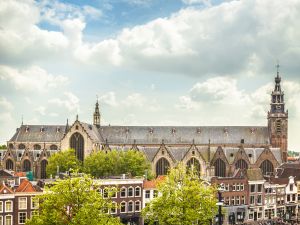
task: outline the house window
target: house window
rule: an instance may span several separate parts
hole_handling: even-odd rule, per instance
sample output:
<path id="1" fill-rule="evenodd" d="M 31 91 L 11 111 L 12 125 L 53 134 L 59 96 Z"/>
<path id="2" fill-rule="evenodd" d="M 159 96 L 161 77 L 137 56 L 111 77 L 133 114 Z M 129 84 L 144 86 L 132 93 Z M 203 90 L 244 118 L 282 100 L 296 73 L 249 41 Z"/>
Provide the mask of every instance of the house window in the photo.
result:
<path id="1" fill-rule="evenodd" d="M 125 198 L 126 196 L 126 188 L 124 187 L 121 188 L 120 196 L 121 198 Z"/>
<path id="2" fill-rule="evenodd" d="M 244 185 L 245 184 L 241 183 L 240 188 L 241 191 L 244 191 Z"/>
<path id="3" fill-rule="evenodd" d="M 231 205 L 235 205 L 235 197 L 231 197 Z"/>
<path id="4" fill-rule="evenodd" d="M 262 195 L 258 195 L 257 198 L 257 204 L 262 204 Z"/>
<path id="5" fill-rule="evenodd" d="M 229 184 L 225 184 L 225 191 L 229 191 Z"/>
<path id="6" fill-rule="evenodd" d="M 120 212 L 122 213 L 126 213 L 126 202 L 122 202 L 120 206 Z"/>
<path id="7" fill-rule="evenodd" d="M 0 216 L 0 225 L 3 225 L 3 216 Z"/>
<path id="8" fill-rule="evenodd" d="M 37 209 L 39 205 L 39 199 L 36 197 L 31 197 L 31 208 L 33 209 Z"/>
<path id="9" fill-rule="evenodd" d="M 128 190 L 128 197 L 133 197 L 133 187 L 129 187 Z"/>
<path id="10" fill-rule="evenodd" d="M 131 201 L 129 202 L 128 203 L 128 212 L 133 212 L 133 202 Z"/>
<path id="11" fill-rule="evenodd" d="M 287 202 L 290 202 L 290 195 L 287 195 Z"/>
<path id="12" fill-rule="evenodd" d="M 262 191 L 262 184 L 258 184 L 257 187 L 257 192 L 261 193 Z"/>
<path id="13" fill-rule="evenodd" d="M 25 224 L 27 213 L 25 212 L 19 212 L 19 219 L 18 217 L 19 224 Z"/>
<path id="14" fill-rule="evenodd" d="M 236 191 L 236 184 L 233 184 L 232 187 L 232 191 Z"/>
<path id="15" fill-rule="evenodd" d="M 21 209 L 27 209 L 27 197 L 19 197 L 19 209 L 23 210 Z"/>
<path id="16" fill-rule="evenodd" d="M 251 193 L 255 192 L 255 184 L 251 184 L 250 187 L 250 192 L 253 192 Z"/>
<path id="17" fill-rule="evenodd" d="M 153 190 L 153 196 L 155 199 L 158 195 L 158 191 L 157 190 Z"/>
<path id="18" fill-rule="evenodd" d="M 6 217 L 5 215 L 5 225 L 12 225 L 12 216 L 11 215 L 7 215 Z"/>
<path id="19" fill-rule="evenodd" d="M 136 201 L 135 204 L 135 211 L 138 212 L 141 210 L 141 202 L 140 201 Z"/>
<path id="20" fill-rule="evenodd" d="M 111 213 L 112 214 L 116 214 L 117 212 L 117 203 L 116 202 L 112 202 Z"/>
<path id="21" fill-rule="evenodd" d="M 250 198 L 250 204 L 254 204 L 255 202 L 255 196 L 251 195 Z"/>
<path id="22" fill-rule="evenodd" d="M 146 190 L 145 194 L 145 198 L 150 198 L 150 190 Z"/>
<path id="23" fill-rule="evenodd" d="M 240 184 L 236 184 L 236 191 L 240 191 Z"/>
<path id="24" fill-rule="evenodd" d="M 111 191 L 111 195 L 110 193 L 111 197 L 112 198 L 116 198 L 117 196 L 117 189 L 116 188 L 112 188 Z"/>
<path id="25" fill-rule="evenodd" d="M 135 190 L 135 197 L 140 197 L 141 192 L 141 188 L 140 187 L 136 187 Z"/>
<path id="26" fill-rule="evenodd" d="M 5 212 L 12 212 L 12 207 L 13 209 L 12 205 L 12 201 L 6 201 L 5 204 Z"/>
<path id="27" fill-rule="evenodd" d="M 293 191 L 293 184 L 291 184 L 289 185 L 290 191 Z"/>
<path id="28" fill-rule="evenodd" d="M 108 198 L 108 190 L 109 189 L 105 188 L 103 190 L 103 198 Z"/>
<path id="29" fill-rule="evenodd" d="M 0 201 L 0 212 L 3 212 L 3 201 Z M 2 225 L 1 222 L 0 225 Z"/>
<path id="30" fill-rule="evenodd" d="M 242 196 L 241 199 L 241 204 L 244 205 L 245 205 L 245 196 Z"/>
<path id="31" fill-rule="evenodd" d="M 236 200 L 235 204 L 238 205 L 240 205 L 240 196 L 236 196 Z"/>

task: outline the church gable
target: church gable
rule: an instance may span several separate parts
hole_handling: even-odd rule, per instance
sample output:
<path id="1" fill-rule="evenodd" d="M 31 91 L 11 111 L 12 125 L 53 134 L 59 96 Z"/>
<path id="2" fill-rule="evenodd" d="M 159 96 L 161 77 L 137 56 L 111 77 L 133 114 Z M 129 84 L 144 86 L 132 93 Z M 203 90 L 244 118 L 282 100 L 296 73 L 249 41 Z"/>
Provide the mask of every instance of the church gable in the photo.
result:
<path id="1" fill-rule="evenodd" d="M 263 162 L 267 160 L 271 162 L 272 163 L 274 168 L 278 167 L 279 166 L 279 162 L 276 159 L 274 155 L 270 149 L 271 148 L 265 148 L 261 154 L 259 156 L 255 164 L 256 164 L 256 167 L 260 167 Z"/>
<path id="2" fill-rule="evenodd" d="M 238 168 L 243 169 L 245 169 L 240 167 L 246 163 L 247 163 L 247 168 L 249 168 L 251 164 L 246 152 L 245 151 L 243 147 L 241 147 L 235 155 L 235 156 L 234 160 L 232 164 L 236 169 Z"/>
<path id="3" fill-rule="evenodd" d="M 216 151 L 211 161 L 211 163 L 212 167 L 217 159 L 222 159 L 228 166 L 229 164 L 229 163 L 225 154 L 221 146 L 219 146 Z"/>

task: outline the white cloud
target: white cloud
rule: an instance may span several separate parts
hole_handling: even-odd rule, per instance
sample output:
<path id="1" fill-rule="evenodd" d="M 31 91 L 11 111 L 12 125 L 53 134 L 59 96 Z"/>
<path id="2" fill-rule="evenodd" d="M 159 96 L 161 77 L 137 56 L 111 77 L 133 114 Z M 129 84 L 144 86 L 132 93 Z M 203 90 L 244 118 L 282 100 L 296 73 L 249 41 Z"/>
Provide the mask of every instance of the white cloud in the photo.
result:
<path id="1" fill-rule="evenodd" d="M 100 105 L 103 104 L 114 107 L 118 106 L 118 101 L 117 103 L 115 92 L 111 91 L 112 92 L 109 92 L 101 96 L 100 95 L 99 101 L 100 99 Z"/>
<path id="2" fill-rule="evenodd" d="M 0 96 L 0 109 L 2 109 L 1 112 L 3 109 L 7 111 L 11 111 L 14 107 L 12 103 L 8 101 L 5 97 Z"/>
<path id="3" fill-rule="evenodd" d="M 50 99 L 48 102 L 51 104 L 57 105 L 57 106 L 66 108 L 69 112 L 74 112 L 79 113 L 80 109 L 80 105 L 79 103 L 80 101 L 78 97 L 72 93 L 70 92 L 65 92 L 63 98 L 58 98 Z"/>
<path id="4" fill-rule="evenodd" d="M 194 110 L 199 108 L 201 103 L 197 102 L 192 100 L 190 96 L 180 96 L 179 99 L 179 103 L 175 105 L 176 108 L 181 109 Z"/>
<path id="5" fill-rule="evenodd" d="M 10 83 L 16 90 L 29 91 L 37 91 L 41 92 L 46 91 L 50 89 L 54 89 L 58 87 L 66 84 L 68 80 L 67 77 L 60 75 L 55 76 L 49 73 L 43 69 L 37 66 L 32 66 L 27 69 L 22 70 L 18 70 L 8 66 L 0 65 L 0 81 Z"/>
<path id="6" fill-rule="evenodd" d="M 209 0 L 182 0 L 183 3 L 186 4 L 190 5 L 195 4 L 202 4 L 206 5 L 211 6 L 211 1 Z"/>
<path id="7" fill-rule="evenodd" d="M 121 102 L 126 106 L 129 107 L 142 107 L 146 101 L 145 97 L 143 96 L 139 93 L 133 93 L 129 95 Z"/>
<path id="8" fill-rule="evenodd" d="M 46 107 L 42 106 L 38 107 L 35 109 L 36 112 L 43 116 L 47 115 L 46 114 Z"/>

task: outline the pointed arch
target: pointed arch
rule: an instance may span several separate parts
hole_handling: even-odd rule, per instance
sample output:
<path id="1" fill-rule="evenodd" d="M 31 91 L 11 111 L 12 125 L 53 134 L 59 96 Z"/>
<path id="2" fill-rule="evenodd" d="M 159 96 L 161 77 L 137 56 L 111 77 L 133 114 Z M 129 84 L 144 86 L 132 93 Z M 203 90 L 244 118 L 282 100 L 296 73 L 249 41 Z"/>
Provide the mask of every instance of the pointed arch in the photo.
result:
<path id="1" fill-rule="evenodd" d="M 236 169 L 248 169 L 248 164 L 244 159 L 240 159 L 236 161 L 235 166 Z"/>
<path id="2" fill-rule="evenodd" d="M 272 162 L 267 159 L 265 160 L 261 163 L 260 168 L 262 172 L 263 175 L 269 175 L 274 172 L 274 167 L 272 163 Z"/>
<path id="3" fill-rule="evenodd" d="M 226 175 L 226 163 L 223 161 L 225 160 L 223 160 L 219 158 L 219 159 L 216 160 L 214 164 L 215 170 L 215 176 L 220 177 L 225 177 Z"/>
<path id="4" fill-rule="evenodd" d="M 83 161 L 84 159 L 84 139 L 82 135 L 79 133 L 77 132 L 73 134 L 72 135 L 70 139 L 70 148 L 74 149 L 78 160 Z"/>
<path id="5" fill-rule="evenodd" d="M 170 167 L 170 163 L 169 162 L 166 158 L 163 157 L 159 159 L 156 163 L 156 176 L 162 175 L 166 175 Z"/>
<path id="6" fill-rule="evenodd" d="M 54 144 L 53 143 L 50 147 L 50 150 L 58 150 L 58 146 Z"/>
<path id="7" fill-rule="evenodd" d="M 46 179 L 47 177 L 46 170 L 47 164 L 48 166 L 48 161 L 45 159 L 44 158 L 41 162 L 41 179 Z"/>
<path id="8" fill-rule="evenodd" d="M 34 147 L 34 150 L 41 150 L 41 146 L 42 145 L 36 144 L 32 147 Z"/>
<path id="9" fill-rule="evenodd" d="M 22 171 L 25 172 L 31 171 L 31 164 L 30 160 L 26 159 L 23 161 Z"/>
<path id="10" fill-rule="evenodd" d="M 188 168 L 192 168 L 197 171 L 197 173 L 201 174 L 200 173 L 201 171 L 201 166 L 199 160 L 194 157 L 193 157 L 189 159 L 186 164 Z"/>
<path id="11" fill-rule="evenodd" d="M 8 170 L 14 170 L 14 163 L 12 159 L 7 159 L 5 163 L 5 168 Z"/>

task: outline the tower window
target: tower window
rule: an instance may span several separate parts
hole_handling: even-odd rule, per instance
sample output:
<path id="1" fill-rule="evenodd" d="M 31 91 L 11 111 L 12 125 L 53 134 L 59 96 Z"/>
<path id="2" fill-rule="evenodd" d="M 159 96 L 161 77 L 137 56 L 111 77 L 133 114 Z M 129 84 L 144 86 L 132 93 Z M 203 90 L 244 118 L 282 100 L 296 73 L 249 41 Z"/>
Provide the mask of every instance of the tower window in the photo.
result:
<path id="1" fill-rule="evenodd" d="M 282 121 L 278 120 L 276 122 L 276 131 L 277 133 L 281 133 L 282 131 L 281 126 L 281 122 Z"/>

